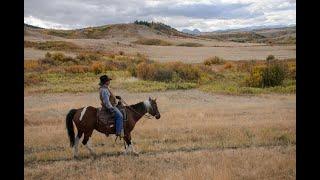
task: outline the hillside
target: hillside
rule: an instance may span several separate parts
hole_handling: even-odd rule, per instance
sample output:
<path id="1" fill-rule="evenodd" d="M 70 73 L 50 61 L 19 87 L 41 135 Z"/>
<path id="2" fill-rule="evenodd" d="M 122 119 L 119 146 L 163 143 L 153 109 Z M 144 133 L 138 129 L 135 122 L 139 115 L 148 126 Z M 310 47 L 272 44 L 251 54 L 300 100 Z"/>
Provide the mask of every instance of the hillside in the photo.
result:
<path id="1" fill-rule="evenodd" d="M 24 28 L 27 29 L 45 29 L 43 28 L 31 25 L 24 23 Z"/>
<path id="2" fill-rule="evenodd" d="M 271 28 L 256 29 L 250 30 L 245 30 L 241 29 L 224 31 L 208 32 L 201 33 L 200 37 L 220 40 L 223 41 L 243 42 L 258 43 L 282 44 L 295 44 L 296 42 L 296 28 L 295 26 L 293 27 Z"/>
<path id="3" fill-rule="evenodd" d="M 147 55 L 151 60 L 162 61 L 180 61 L 192 63 L 202 62 L 207 58 L 214 56 L 218 56 L 228 60 L 263 59 L 271 54 L 280 59 L 295 58 L 295 44 L 290 44 L 278 46 L 272 46 L 263 42 L 268 38 L 277 37 L 276 41 L 287 41 L 286 38 L 291 37 L 281 31 L 280 36 L 274 36 L 279 32 L 268 29 L 262 30 L 258 32 L 225 33 L 208 33 L 207 38 L 205 35 L 199 36 L 186 34 L 162 23 L 144 22 L 138 21 L 134 23 L 124 24 L 114 24 L 96 27 L 92 27 L 70 30 L 59 30 L 47 29 L 26 25 L 24 29 L 25 53 L 25 60 L 36 59 L 42 58 L 48 52 L 59 51 L 71 56 L 76 56 L 77 53 L 84 51 L 111 53 L 122 51 L 128 54 L 132 54 L 141 53 Z"/>
<path id="4" fill-rule="evenodd" d="M 247 28 L 209 32 L 201 32 L 196 29 L 193 31 L 185 29 L 181 32 L 165 24 L 145 21 L 135 21 L 134 23 L 122 24 L 115 24 L 71 30 L 62 30 L 46 29 L 26 24 L 25 25 L 25 36 L 41 37 L 48 39 L 60 38 L 73 39 L 99 39 L 122 38 L 130 38 L 131 40 L 151 38 L 160 39 L 176 38 L 203 39 L 208 39 L 222 41 L 227 41 L 245 43 L 289 44 L 295 44 L 296 40 L 296 27 L 267 28 L 257 29 L 251 29 Z"/>
<path id="5" fill-rule="evenodd" d="M 47 35 L 65 38 L 70 39 L 101 39 L 119 37 L 125 37 L 146 38 L 153 37 L 153 38 L 157 37 L 159 38 L 163 36 L 168 37 L 174 36 L 177 37 L 191 37 L 190 35 L 186 34 L 175 29 L 167 25 L 160 23 L 150 23 L 150 25 L 146 25 L 134 23 L 127 24 L 116 24 L 93 27 L 71 30 L 63 30 L 45 29 L 25 24 L 25 34 L 29 34 L 40 33 L 43 35 Z"/>

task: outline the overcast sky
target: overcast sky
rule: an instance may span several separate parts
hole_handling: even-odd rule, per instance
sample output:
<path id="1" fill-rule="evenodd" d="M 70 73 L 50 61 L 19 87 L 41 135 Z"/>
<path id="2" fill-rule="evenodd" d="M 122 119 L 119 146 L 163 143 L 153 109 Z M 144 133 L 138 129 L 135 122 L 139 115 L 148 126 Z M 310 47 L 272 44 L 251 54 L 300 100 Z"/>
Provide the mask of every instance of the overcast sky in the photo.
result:
<path id="1" fill-rule="evenodd" d="M 51 0 L 47 1 L 43 0 L 24 0 L 24 19 L 25 23 L 46 28 L 65 29 L 71 29 L 110 24 L 125 23 L 129 23 L 138 20 L 145 20 L 165 23 L 179 30 L 196 28 L 202 31 L 213 31 L 218 30 L 240 28 L 252 26 L 271 25 L 291 25 L 296 24 L 296 0 L 191 0 L 187 1 L 177 0 Z"/>

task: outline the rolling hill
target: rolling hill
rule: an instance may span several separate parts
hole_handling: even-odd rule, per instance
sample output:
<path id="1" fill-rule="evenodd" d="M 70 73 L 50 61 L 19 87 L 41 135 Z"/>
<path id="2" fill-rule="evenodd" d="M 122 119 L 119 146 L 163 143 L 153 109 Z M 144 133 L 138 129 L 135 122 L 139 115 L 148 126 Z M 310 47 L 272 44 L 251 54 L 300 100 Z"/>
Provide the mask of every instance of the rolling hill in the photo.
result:
<path id="1" fill-rule="evenodd" d="M 139 24 L 135 23 L 130 23 L 128 24 L 116 24 L 93 27 L 71 30 L 63 30 L 47 29 L 36 27 L 31 25 L 25 24 L 25 34 L 31 35 L 37 33 L 39 34 L 60 37 L 70 39 L 102 39 L 109 38 L 120 37 L 151 38 L 149 37 L 155 38 L 159 38 L 162 36 L 169 37 L 173 36 L 174 37 L 192 37 L 192 36 L 179 31 L 167 25 L 160 23 L 150 23 L 150 25 Z"/>
<path id="2" fill-rule="evenodd" d="M 223 31 L 207 32 L 202 33 L 198 36 L 201 37 L 205 38 L 216 39 L 222 41 L 226 41 L 241 42 L 246 43 L 244 42 L 257 43 L 279 44 L 295 44 L 296 42 L 296 26 L 291 27 L 270 28 L 254 29 L 250 30 L 244 29 L 239 29 Z"/>

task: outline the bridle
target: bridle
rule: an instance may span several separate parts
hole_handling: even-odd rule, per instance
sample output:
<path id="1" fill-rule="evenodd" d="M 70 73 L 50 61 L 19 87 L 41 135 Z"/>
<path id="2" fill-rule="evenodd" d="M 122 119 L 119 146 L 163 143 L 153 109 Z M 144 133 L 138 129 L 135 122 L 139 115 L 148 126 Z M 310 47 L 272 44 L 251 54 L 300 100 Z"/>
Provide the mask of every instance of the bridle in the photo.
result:
<path id="1" fill-rule="evenodd" d="M 130 104 L 129 106 L 121 97 L 120 101 L 121 101 L 130 109 L 134 112 L 142 116 L 144 116 L 149 119 L 152 119 L 154 117 L 152 115 L 142 114 L 138 112 L 131 107 L 130 108 Z M 147 109 L 147 113 L 150 113 L 148 111 L 148 107 Z M 150 106 L 152 109 L 151 103 Z"/>

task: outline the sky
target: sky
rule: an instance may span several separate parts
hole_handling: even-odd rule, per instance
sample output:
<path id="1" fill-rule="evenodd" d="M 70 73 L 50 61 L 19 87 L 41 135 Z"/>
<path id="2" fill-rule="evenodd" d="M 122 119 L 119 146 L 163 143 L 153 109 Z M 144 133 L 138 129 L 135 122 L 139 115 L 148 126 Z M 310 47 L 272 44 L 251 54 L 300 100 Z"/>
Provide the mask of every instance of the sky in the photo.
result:
<path id="1" fill-rule="evenodd" d="M 243 28 L 253 26 L 280 26 L 296 25 L 296 0 L 190 0 L 186 1 L 178 0 L 51 0 L 47 1 L 41 0 L 24 0 L 24 22 L 28 24 L 45 28 L 62 29 L 74 29 L 98 26 L 109 24 L 131 23 L 137 20 L 160 22 L 164 23 L 179 30 L 188 29 L 192 30 L 196 28 L 202 32 L 206 32 L 219 30 Z"/>

